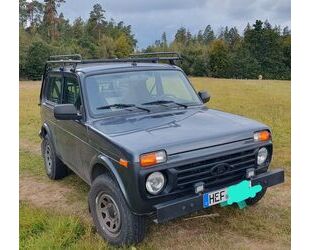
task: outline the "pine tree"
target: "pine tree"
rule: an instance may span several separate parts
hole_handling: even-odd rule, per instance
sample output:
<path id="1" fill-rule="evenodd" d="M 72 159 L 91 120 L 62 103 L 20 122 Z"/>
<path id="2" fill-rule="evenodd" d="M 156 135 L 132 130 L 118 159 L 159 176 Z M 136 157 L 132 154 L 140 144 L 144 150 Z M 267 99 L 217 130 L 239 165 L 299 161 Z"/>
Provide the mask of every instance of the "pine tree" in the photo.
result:
<path id="1" fill-rule="evenodd" d="M 216 39 L 215 38 L 214 32 L 211 27 L 210 25 L 207 25 L 203 33 L 203 36 L 205 44 L 207 45 Z"/>
<path id="2" fill-rule="evenodd" d="M 90 16 L 87 25 L 87 29 L 89 33 L 95 40 L 99 41 L 102 35 L 104 26 L 106 25 L 105 11 L 101 5 L 99 4 L 95 4 L 93 7 L 92 11 L 90 12 Z"/>
<path id="3" fill-rule="evenodd" d="M 40 25 L 41 21 L 43 14 L 43 4 L 37 1 L 33 1 L 28 3 L 27 4 L 27 12 L 29 17 L 30 27 L 34 28 Z"/>
<path id="4" fill-rule="evenodd" d="M 57 8 L 61 6 L 60 5 L 61 3 L 65 3 L 65 0 L 44 0 L 45 4 L 44 11 L 43 22 L 45 23 L 47 30 L 47 35 L 51 40 L 55 40 L 58 36 L 57 29 L 57 25 L 58 17 Z"/>
<path id="5" fill-rule="evenodd" d="M 234 28 L 230 28 L 227 35 L 226 34 L 227 38 L 226 36 L 226 42 L 229 44 L 230 48 L 234 48 L 241 39 L 241 38 L 236 27 L 232 27 Z"/>
<path id="6" fill-rule="evenodd" d="M 84 26 L 85 24 L 82 18 L 80 17 L 76 18 L 73 22 L 72 29 L 71 27 L 72 31 L 72 34 L 74 38 L 78 39 L 83 35 L 84 31 Z"/>
<path id="7" fill-rule="evenodd" d="M 175 35 L 175 42 L 182 44 L 185 44 L 186 42 L 186 29 L 184 27 L 180 27 L 182 28 L 178 29 Z"/>
<path id="8" fill-rule="evenodd" d="M 164 49 L 166 49 L 168 46 L 167 41 L 166 32 L 163 32 L 161 39 L 161 44 Z"/>
<path id="9" fill-rule="evenodd" d="M 27 1 L 25 0 L 19 0 L 19 24 L 23 27 L 25 27 L 28 19 L 27 5 Z"/>

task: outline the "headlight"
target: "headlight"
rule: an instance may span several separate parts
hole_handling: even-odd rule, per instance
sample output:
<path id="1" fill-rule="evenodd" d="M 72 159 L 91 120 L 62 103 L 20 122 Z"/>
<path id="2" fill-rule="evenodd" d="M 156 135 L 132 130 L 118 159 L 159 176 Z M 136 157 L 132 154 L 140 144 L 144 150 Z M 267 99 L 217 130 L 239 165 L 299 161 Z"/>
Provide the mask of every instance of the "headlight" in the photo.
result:
<path id="1" fill-rule="evenodd" d="M 167 158 L 166 152 L 164 150 L 160 150 L 162 151 L 153 152 L 145 154 L 142 154 L 140 157 L 140 166 L 145 167 L 152 166 L 161 163 L 166 162 Z"/>
<path id="2" fill-rule="evenodd" d="M 149 193 L 155 195 L 161 192 L 163 189 L 166 181 L 164 175 L 160 172 L 154 172 L 148 176 L 146 182 L 146 188 Z"/>
<path id="3" fill-rule="evenodd" d="M 268 150 L 264 147 L 260 149 L 259 150 L 257 156 L 257 164 L 260 165 L 264 164 L 266 162 L 268 155 Z"/>

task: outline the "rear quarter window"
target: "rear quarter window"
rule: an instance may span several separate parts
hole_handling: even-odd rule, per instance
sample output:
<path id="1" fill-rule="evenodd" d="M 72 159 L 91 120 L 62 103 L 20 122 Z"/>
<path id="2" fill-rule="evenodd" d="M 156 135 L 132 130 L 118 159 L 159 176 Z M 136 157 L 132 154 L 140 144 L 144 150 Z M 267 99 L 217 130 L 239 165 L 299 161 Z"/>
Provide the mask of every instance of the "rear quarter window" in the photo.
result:
<path id="1" fill-rule="evenodd" d="M 65 77 L 64 80 L 64 88 L 62 104 L 74 104 L 78 111 L 79 110 L 80 110 L 81 103 L 80 92 L 80 87 L 77 78 L 73 77 Z"/>
<path id="2" fill-rule="evenodd" d="M 61 103 L 62 82 L 62 77 L 58 76 L 51 76 L 48 81 L 46 93 L 46 99 L 51 102 L 59 104 Z"/>

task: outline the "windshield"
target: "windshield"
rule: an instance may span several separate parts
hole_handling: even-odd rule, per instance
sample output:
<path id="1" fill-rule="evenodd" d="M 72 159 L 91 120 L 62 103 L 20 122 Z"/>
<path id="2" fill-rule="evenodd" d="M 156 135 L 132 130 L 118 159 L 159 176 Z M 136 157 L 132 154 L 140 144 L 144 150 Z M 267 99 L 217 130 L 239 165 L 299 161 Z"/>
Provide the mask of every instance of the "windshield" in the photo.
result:
<path id="1" fill-rule="evenodd" d="M 189 105 L 194 105 L 201 104 L 201 102 L 194 90 L 182 72 L 175 70 L 157 70 L 155 71 L 140 71 L 121 73 L 106 74 L 90 76 L 86 78 L 86 89 L 91 113 L 94 115 L 99 115 L 103 113 L 112 112 L 134 107 L 143 110 L 149 110 L 150 107 L 158 106 L 173 107 L 171 106 L 186 107 Z"/>

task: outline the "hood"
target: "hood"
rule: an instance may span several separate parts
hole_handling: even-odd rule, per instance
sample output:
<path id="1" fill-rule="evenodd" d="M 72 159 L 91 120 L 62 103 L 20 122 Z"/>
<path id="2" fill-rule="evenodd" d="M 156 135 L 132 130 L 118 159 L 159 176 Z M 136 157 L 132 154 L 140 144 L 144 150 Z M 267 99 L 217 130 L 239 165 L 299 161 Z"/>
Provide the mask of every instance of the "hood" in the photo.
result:
<path id="1" fill-rule="evenodd" d="M 253 132 L 264 129 L 269 129 L 266 125 L 244 117 L 216 110 L 204 108 L 190 108 L 182 110 L 175 110 L 163 113 L 151 113 L 147 115 L 116 116 L 94 121 L 92 125 L 99 132 L 103 134 L 113 141 L 133 154 L 140 154 L 162 149 L 166 150 L 168 155 L 232 142 L 248 139 L 253 137 Z"/>

